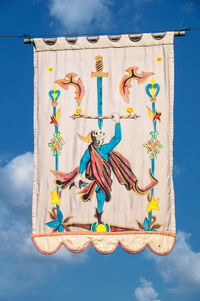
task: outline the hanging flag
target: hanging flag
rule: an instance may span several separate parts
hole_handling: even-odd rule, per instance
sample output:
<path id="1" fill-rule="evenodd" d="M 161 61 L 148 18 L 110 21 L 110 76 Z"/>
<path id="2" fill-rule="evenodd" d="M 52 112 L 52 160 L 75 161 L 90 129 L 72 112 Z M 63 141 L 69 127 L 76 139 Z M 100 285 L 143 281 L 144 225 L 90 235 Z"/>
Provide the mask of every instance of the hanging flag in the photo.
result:
<path id="1" fill-rule="evenodd" d="M 113 252 L 119 244 L 128 252 L 133 253 L 141 252 L 147 245 L 153 252 L 161 255 L 168 254 L 174 246 L 176 234 L 175 226 L 174 197 L 172 173 L 174 69 L 173 41 L 175 33 L 167 32 L 158 37 L 151 34 L 143 34 L 137 39 L 130 35 L 110 37 L 106 36 L 50 39 L 34 39 L 34 67 L 35 71 L 34 112 L 34 178 L 33 201 L 33 241 L 38 250 L 46 255 L 56 252 L 63 243 L 71 252 L 80 252 L 86 249 L 91 243 L 98 252 L 105 254 Z"/>

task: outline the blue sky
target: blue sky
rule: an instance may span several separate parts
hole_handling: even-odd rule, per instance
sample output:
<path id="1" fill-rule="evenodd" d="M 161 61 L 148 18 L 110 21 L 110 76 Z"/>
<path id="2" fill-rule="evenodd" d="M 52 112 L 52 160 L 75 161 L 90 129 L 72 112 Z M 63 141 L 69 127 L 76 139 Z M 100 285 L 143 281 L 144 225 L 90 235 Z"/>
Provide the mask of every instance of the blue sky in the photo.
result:
<path id="1" fill-rule="evenodd" d="M 54 255 L 44 256 L 37 251 L 31 241 L 31 213 L 33 146 L 33 70 L 32 45 L 23 45 L 23 39 L 16 38 L 10 39 L 0 38 L 1 102 L 0 192 L 0 301 L 47 300 L 90 300 L 163 301 L 196 301 L 200 300 L 200 236 L 199 223 L 200 197 L 198 192 L 200 163 L 199 150 L 200 145 L 199 136 L 200 127 L 199 122 L 199 75 L 200 31 L 191 31 L 181 38 L 175 38 L 175 79 L 174 138 L 174 178 L 177 231 L 178 235 L 175 247 L 170 255 L 162 257 L 156 255 L 147 250 L 139 254 L 133 255 L 127 253 L 119 247 L 112 255 L 100 255 L 92 247 L 80 254 L 72 254 L 63 248 Z M 200 27 L 200 2 L 189 0 L 128 0 L 124 1 L 104 0 L 46 0 L 0 0 L 0 35 L 22 35 L 26 33 L 33 35 L 62 35 L 90 33 L 102 33 L 162 31 L 192 27 Z"/>

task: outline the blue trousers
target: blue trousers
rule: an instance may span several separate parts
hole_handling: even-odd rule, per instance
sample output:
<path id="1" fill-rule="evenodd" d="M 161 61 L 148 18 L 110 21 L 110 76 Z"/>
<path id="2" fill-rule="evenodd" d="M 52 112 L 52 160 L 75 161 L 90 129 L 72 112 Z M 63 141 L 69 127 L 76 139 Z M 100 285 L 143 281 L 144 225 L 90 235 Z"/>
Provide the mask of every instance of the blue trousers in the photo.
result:
<path id="1" fill-rule="evenodd" d="M 96 189 L 95 189 L 97 201 L 97 208 L 99 212 L 102 212 L 103 210 L 103 208 L 106 196 L 103 191 L 102 191 L 98 185 L 97 185 Z M 85 183 L 81 186 L 84 187 L 85 187 L 89 184 L 87 183 Z"/>
<path id="2" fill-rule="evenodd" d="M 102 190 L 100 189 L 98 185 L 97 186 L 95 190 L 96 192 L 97 204 L 97 208 L 99 212 L 102 212 L 103 210 L 103 208 L 106 196 Z"/>

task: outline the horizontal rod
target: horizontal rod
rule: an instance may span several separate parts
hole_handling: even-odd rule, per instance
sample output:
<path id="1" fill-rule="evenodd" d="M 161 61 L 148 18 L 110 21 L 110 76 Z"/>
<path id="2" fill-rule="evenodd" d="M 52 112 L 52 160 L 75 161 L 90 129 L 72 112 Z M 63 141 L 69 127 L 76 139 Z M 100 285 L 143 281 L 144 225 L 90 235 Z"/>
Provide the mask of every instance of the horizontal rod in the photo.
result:
<path id="1" fill-rule="evenodd" d="M 71 116 L 70 117 L 74 120 L 79 118 L 92 119 L 113 119 L 113 115 L 105 116 L 92 116 L 79 114 L 75 114 Z M 140 117 L 141 116 L 139 116 L 135 114 L 134 115 L 128 114 L 130 115 L 123 115 L 118 117 L 121 119 L 136 119 Z"/>
<path id="2" fill-rule="evenodd" d="M 183 29 L 182 31 L 178 31 L 174 32 L 174 36 L 176 37 L 185 36 L 185 32 Z M 24 39 L 24 44 L 34 44 L 34 39 Z M 128 35 L 132 38 L 136 38 L 136 39 L 141 37 L 141 34 L 130 34 Z M 161 38 L 165 32 L 161 33 L 153 33 L 153 37 L 154 36 L 158 38 Z M 44 40 L 50 41 L 55 39 L 53 38 L 49 38 L 47 39 Z M 114 35 L 113 38 L 116 37 L 117 39 L 117 35 Z M 109 35 L 110 38 L 113 35 Z M 74 37 L 69 37 L 72 38 Z"/>

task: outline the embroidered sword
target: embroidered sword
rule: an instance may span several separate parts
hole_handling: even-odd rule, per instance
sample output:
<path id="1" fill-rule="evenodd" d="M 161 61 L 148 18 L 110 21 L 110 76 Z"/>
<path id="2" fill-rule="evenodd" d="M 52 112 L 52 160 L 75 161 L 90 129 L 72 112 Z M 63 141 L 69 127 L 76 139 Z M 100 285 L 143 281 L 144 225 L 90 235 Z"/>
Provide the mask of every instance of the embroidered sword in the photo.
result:
<path id="1" fill-rule="evenodd" d="M 103 116 L 102 103 L 102 78 L 104 77 L 108 77 L 108 73 L 104 73 L 103 70 L 103 65 L 102 58 L 99 54 L 95 59 L 96 59 L 96 72 L 91 72 L 91 77 L 97 77 L 97 109 L 98 117 L 102 117 Z M 103 123 L 103 119 L 98 119 L 98 125 L 99 129 L 102 129 Z"/>

